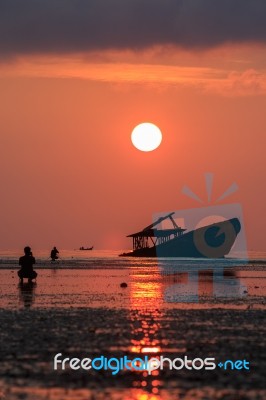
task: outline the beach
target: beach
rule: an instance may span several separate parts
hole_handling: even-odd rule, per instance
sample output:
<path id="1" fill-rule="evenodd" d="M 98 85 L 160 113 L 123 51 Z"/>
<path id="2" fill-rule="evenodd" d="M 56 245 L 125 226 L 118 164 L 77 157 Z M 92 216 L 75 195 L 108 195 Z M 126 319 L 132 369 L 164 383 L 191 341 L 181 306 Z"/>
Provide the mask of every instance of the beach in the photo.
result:
<path id="1" fill-rule="evenodd" d="M 0 381 L 1 393 L 0 398 L 14 400 L 22 399 L 77 400 L 99 399 L 154 400 L 183 399 L 188 400 L 223 399 L 234 400 L 266 398 L 265 377 L 266 360 L 265 353 L 266 263 L 262 260 L 251 263 L 235 262 L 224 265 L 218 262 L 207 263 L 188 260 L 154 260 L 116 259 L 113 255 L 101 257 L 66 261 L 53 265 L 40 258 L 36 269 L 38 273 L 37 284 L 19 286 L 14 262 L 9 256 L 1 265 L 0 272 L 1 326 L 0 330 L 1 348 Z M 107 358 L 166 357 L 170 359 L 183 359 L 186 355 L 189 359 L 213 357 L 217 364 L 226 360 L 245 360 L 250 363 L 248 369 L 216 368 L 212 370 L 183 368 L 179 369 L 131 370 L 124 368 L 115 374 L 109 369 L 91 370 L 54 369 L 54 356 L 59 353 L 68 358 Z"/>

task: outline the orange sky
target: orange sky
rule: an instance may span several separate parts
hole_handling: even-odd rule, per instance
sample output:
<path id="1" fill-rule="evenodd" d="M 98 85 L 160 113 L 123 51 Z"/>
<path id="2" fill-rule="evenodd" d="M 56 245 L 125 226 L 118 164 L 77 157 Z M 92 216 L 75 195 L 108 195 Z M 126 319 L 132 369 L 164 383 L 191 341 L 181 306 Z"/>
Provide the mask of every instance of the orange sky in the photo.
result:
<path id="1" fill-rule="evenodd" d="M 265 46 L 247 44 L 240 46 L 225 46 L 211 50 L 188 52 L 172 47 L 158 47 L 137 53 L 132 51 L 110 51 L 84 54 L 54 55 L 26 55 L 0 63 L 0 123 L 1 139 L 0 174 L 2 185 L 0 217 L 1 248 L 17 248 L 29 244 L 34 248 L 44 248 L 56 245 L 60 248 L 76 248 L 82 245 L 93 245 L 98 248 L 130 248 L 132 243 L 124 236 L 149 224 L 153 213 L 196 207 L 197 203 L 181 194 L 182 186 L 186 184 L 205 199 L 204 172 L 215 173 L 213 200 L 235 181 L 240 190 L 223 202 L 239 202 L 243 205 L 249 250 L 265 250 L 265 206 L 266 194 L 265 183 L 266 79 Z M 150 153 L 142 153 L 132 146 L 130 138 L 132 128 L 145 120 L 157 124 L 164 134 L 160 148 Z"/>

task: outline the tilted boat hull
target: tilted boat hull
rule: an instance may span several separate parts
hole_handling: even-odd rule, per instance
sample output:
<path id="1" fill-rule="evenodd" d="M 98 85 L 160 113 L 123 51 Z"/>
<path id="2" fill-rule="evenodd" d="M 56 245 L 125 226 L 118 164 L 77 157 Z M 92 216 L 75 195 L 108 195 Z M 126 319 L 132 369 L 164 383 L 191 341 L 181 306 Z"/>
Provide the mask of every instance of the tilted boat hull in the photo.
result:
<path id="1" fill-rule="evenodd" d="M 151 247 L 147 247 L 135 250 L 131 252 L 120 254 L 120 256 L 145 257 L 181 257 L 204 258 L 219 258 L 223 257 L 229 253 L 235 241 L 237 236 L 241 229 L 240 221 L 236 218 L 232 218 L 232 219 L 220 222 L 200 228 L 194 230 L 172 239 L 164 243 Z"/>

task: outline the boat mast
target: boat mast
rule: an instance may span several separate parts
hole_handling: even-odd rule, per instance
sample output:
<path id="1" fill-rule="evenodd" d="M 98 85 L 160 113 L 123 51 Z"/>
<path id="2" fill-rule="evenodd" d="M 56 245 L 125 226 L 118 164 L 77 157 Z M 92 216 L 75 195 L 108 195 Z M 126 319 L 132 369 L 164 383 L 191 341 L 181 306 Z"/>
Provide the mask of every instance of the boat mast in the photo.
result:
<path id="1" fill-rule="evenodd" d="M 172 217 L 175 213 L 173 212 L 163 217 L 161 217 L 151 224 L 146 227 L 141 231 L 127 236 L 132 237 L 133 241 L 133 250 L 137 250 L 150 247 L 149 244 L 149 240 L 151 241 L 153 246 L 156 246 L 158 240 L 158 244 L 161 244 L 171 240 L 171 234 L 175 237 L 182 235 L 185 230 L 178 226 Z M 172 221 L 173 227 L 172 229 L 153 229 L 160 223 L 168 218 Z"/>

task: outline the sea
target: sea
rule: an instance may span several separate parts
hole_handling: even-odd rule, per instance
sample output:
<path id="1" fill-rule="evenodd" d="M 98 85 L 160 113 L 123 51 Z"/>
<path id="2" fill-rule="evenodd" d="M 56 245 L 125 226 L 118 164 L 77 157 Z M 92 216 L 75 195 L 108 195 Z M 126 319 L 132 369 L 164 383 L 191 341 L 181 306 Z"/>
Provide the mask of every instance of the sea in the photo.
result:
<path id="1" fill-rule="evenodd" d="M 51 262 L 50 254 L 50 250 L 46 249 L 42 250 L 37 250 L 33 252 L 36 262 L 35 268 L 49 269 L 54 266 L 65 269 L 95 269 L 99 268 L 104 269 L 143 268 L 157 265 L 167 267 L 179 267 L 182 269 L 190 269 L 190 267 L 199 266 L 203 268 L 213 267 L 213 265 L 224 267 L 234 265 L 234 266 L 246 264 L 266 264 L 266 251 L 251 251 L 247 254 L 231 254 L 223 259 L 206 259 L 184 258 L 153 258 L 131 257 L 120 257 L 119 255 L 128 250 L 99 250 L 95 249 L 86 251 L 76 250 L 60 250 L 58 262 Z M 0 252 L 0 268 L 9 269 L 18 268 L 18 258 L 24 254 L 20 249 L 2 249 Z"/>

